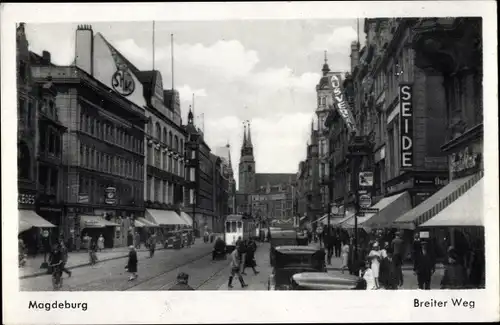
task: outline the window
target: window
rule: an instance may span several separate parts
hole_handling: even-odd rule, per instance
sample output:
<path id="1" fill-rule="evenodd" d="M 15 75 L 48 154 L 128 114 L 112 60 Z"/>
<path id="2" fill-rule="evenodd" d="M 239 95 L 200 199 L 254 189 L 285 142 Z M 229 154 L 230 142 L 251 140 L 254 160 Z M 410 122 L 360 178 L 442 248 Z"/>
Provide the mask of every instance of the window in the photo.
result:
<path id="1" fill-rule="evenodd" d="M 164 126 L 163 131 L 162 142 L 167 143 L 167 128 L 165 127 Z"/>
<path id="2" fill-rule="evenodd" d="M 83 164 L 85 160 L 84 153 L 84 147 L 82 146 L 80 146 L 80 165 L 84 165 Z"/>
<path id="3" fill-rule="evenodd" d="M 242 228 L 242 223 L 243 222 L 239 221 L 237 223 L 237 228 L 240 229 Z"/>
<path id="4" fill-rule="evenodd" d="M 180 142 L 180 146 L 179 150 L 180 148 L 180 152 L 183 156 L 184 154 L 184 142 L 181 138 Z"/>
<path id="5" fill-rule="evenodd" d="M 33 107 L 33 103 L 30 99 L 28 102 L 28 108 L 26 118 L 27 122 L 27 126 L 30 128 L 32 125 L 32 121 Z"/>
<path id="6" fill-rule="evenodd" d="M 157 140 L 160 141 L 161 141 L 161 132 L 162 132 L 160 124 L 157 121 L 156 126 L 156 133 L 155 135 Z"/>
<path id="7" fill-rule="evenodd" d="M 18 111 L 19 119 L 22 120 L 26 118 L 25 104 L 25 100 L 21 98 L 18 102 Z"/>
<path id="8" fill-rule="evenodd" d="M 171 148 L 173 145 L 173 135 L 171 131 L 169 133 L 169 140 L 168 144 Z"/>
<path id="9" fill-rule="evenodd" d="M 169 162 L 168 165 L 168 170 L 166 171 L 171 172 L 172 172 L 173 160 L 173 159 L 170 155 L 168 161 Z"/>
<path id="10" fill-rule="evenodd" d="M 160 149 L 156 149 L 156 147 L 154 151 L 155 156 L 155 160 L 154 165 L 159 168 L 161 167 L 161 158 Z"/>
<path id="11" fill-rule="evenodd" d="M 152 135 L 153 133 L 153 129 L 152 131 L 153 126 L 152 121 L 150 118 L 148 121 L 146 132 L 148 135 Z"/>
<path id="12" fill-rule="evenodd" d="M 101 154 L 100 152 L 96 152 L 96 168 L 99 172 L 101 169 Z"/>
<path id="13" fill-rule="evenodd" d="M 179 141 L 177 135 L 173 138 L 175 139 L 174 142 L 174 150 L 178 151 L 179 147 Z"/>
<path id="14" fill-rule="evenodd" d="M 85 147 L 85 165 L 83 166 L 88 167 L 90 166 L 90 149 L 87 147 Z"/>
<path id="15" fill-rule="evenodd" d="M 153 165 L 154 162 L 153 157 L 153 149 L 151 145 L 148 145 L 147 150 L 147 164 L 152 165 Z"/>
<path id="16" fill-rule="evenodd" d="M 231 232 L 231 222 L 226 222 L 226 232 Z"/>
<path id="17" fill-rule="evenodd" d="M 160 179 L 156 178 L 154 178 L 154 201 L 160 201 L 160 196 L 159 198 L 160 192 Z"/>
<path id="18" fill-rule="evenodd" d="M 28 146 L 23 142 L 18 143 L 18 177 L 22 179 L 31 179 L 31 158 Z"/>
<path id="19" fill-rule="evenodd" d="M 164 152 L 162 154 L 163 157 L 162 162 L 162 168 L 163 170 L 167 170 L 168 164 L 167 158 L 167 154 L 168 153 Z"/>

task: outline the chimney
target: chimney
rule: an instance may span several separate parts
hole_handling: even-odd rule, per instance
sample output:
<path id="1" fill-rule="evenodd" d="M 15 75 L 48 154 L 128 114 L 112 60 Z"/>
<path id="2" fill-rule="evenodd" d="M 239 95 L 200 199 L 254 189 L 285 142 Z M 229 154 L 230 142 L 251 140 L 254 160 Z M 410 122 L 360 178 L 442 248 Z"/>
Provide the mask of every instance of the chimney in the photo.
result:
<path id="1" fill-rule="evenodd" d="M 353 72 L 356 67 L 359 63 L 359 45 L 357 41 L 353 41 L 351 44 L 351 56 L 350 54 L 351 62 L 351 73 Z"/>
<path id="2" fill-rule="evenodd" d="M 79 25 L 76 30 L 75 51 L 75 65 L 79 68 L 83 70 L 93 76 L 93 31 L 91 25 Z"/>
<path id="3" fill-rule="evenodd" d="M 42 54 L 42 64 L 45 65 L 50 65 L 51 63 L 51 56 L 50 52 L 46 51 L 43 51 Z"/>

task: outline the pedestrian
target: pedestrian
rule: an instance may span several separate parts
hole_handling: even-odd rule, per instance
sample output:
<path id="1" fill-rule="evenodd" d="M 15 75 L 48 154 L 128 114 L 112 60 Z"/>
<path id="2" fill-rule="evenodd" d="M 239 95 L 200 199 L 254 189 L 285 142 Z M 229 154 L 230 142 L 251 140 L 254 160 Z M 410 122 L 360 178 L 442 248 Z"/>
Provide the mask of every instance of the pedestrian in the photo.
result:
<path id="1" fill-rule="evenodd" d="M 377 289 L 376 286 L 375 279 L 373 274 L 373 270 L 371 268 L 371 263 L 368 259 L 362 268 L 360 268 L 359 275 L 361 277 L 366 281 L 366 289 L 369 290 L 373 290 Z"/>
<path id="2" fill-rule="evenodd" d="M 386 265 L 384 285 L 384 288 L 388 290 L 397 290 L 399 285 L 399 272 L 396 265 L 394 261 L 392 252 L 389 249 L 387 252 Z"/>
<path id="3" fill-rule="evenodd" d="M 376 241 L 373 245 L 373 249 L 369 253 L 368 257 L 371 262 L 371 267 L 373 274 L 376 289 L 380 289 L 379 280 L 380 262 L 381 258 L 381 254 L 380 250 L 379 245 Z"/>
<path id="4" fill-rule="evenodd" d="M 128 262 L 125 268 L 132 275 L 129 277 L 129 281 L 135 280 L 137 277 L 138 260 L 137 253 L 134 246 L 132 244 L 129 248 Z"/>
<path id="5" fill-rule="evenodd" d="M 141 245 L 141 238 L 139 233 L 138 230 L 135 234 L 135 245 L 136 249 L 140 249 Z"/>
<path id="6" fill-rule="evenodd" d="M 318 225 L 317 229 L 316 227 L 316 234 L 317 236 L 316 241 L 319 241 L 320 247 L 321 249 L 322 245 L 322 241 L 323 227 L 321 225 Z"/>
<path id="7" fill-rule="evenodd" d="M 414 265 L 414 269 L 415 269 L 417 261 L 418 258 L 422 251 L 422 244 L 419 233 L 417 233 L 419 232 L 415 233 L 414 238 L 412 245 L 411 255 L 412 257 L 412 261 Z"/>
<path id="8" fill-rule="evenodd" d="M 102 234 L 101 233 L 98 239 L 97 244 L 99 252 L 101 252 L 104 248 L 104 238 Z"/>
<path id="9" fill-rule="evenodd" d="M 470 270 L 469 275 L 469 284 L 474 288 L 481 288 L 483 284 L 483 278 L 485 266 L 485 261 L 483 245 L 480 240 L 476 240 L 473 245 L 473 251 L 472 249 L 471 259 L 469 267 Z"/>
<path id="10" fill-rule="evenodd" d="M 334 246 L 335 257 L 341 257 L 342 253 L 342 240 L 339 232 L 337 228 L 335 231 L 335 235 Z"/>
<path id="11" fill-rule="evenodd" d="M 246 267 L 250 267 L 253 271 L 256 276 L 259 272 L 254 268 L 257 266 L 255 259 L 255 254 L 257 247 L 256 243 L 252 240 L 249 240 L 247 247 L 246 246 L 245 262 L 243 266 L 242 275 L 246 275 L 245 270 Z"/>
<path id="12" fill-rule="evenodd" d="M 172 291 L 188 291 L 195 290 L 190 286 L 188 284 L 189 275 L 183 272 L 182 272 L 177 275 L 177 282 L 174 286 L 167 290 Z"/>
<path id="13" fill-rule="evenodd" d="M 397 270 L 399 282 L 399 286 L 403 286 L 404 281 L 402 269 L 403 260 L 404 252 L 404 243 L 402 239 L 401 238 L 400 231 L 396 232 L 395 237 L 392 241 L 391 244 L 391 250 L 393 254 L 393 259 Z"/>
<path id="14" fill-rule="evenodd" d="M 190 248 L 192 244 L 192 240 L 193 238 L 192 233 L 191 231 L 187 231 L 187 247 Z"/>
<path id="15" fill-rule="evenodd" d="M 331 265 L 331 260 L 333 255 L 334 247 L 333 238 L 333 234 L 331 233 L 331 229 L 327 230 L 322 232 L 325 234 L 323 235 L 324 241 L 324 246 L 327 250 L 327 261 L 328 265 Z"/>
<path id="16" fill-rule="evenodd" d="M 349 244 L 346 242 L 343 243 L 342 252 L 342 256 L 341 254 L 342 259 L 341 272 L 344 273 L 344 271 L 347 267 L 348 268 L 349 250 Z"/>
<path id="17" fill-rule="evenodd" d="M 98 259 L 96 253 L 97 248 L 97 244 L 94 241 L 90 242 L 89 240 L 89 250 L 88 248 L 89 256 L 89 261 L 92 266 L 96 264 Z"/>
<path id="18" fill-rule="evenodd" d="M 428 249 L 428 245 L 425 241 L 420 244 L 421 252 L 416 254 L 416 260 L 414 266 L 414 272 L 417 277 L 418 285 L 419 289 L 431 290 L 430 289 L 431 278 L 435 271 L 435 262 L 433 254 L 430 253 Z"/>
<path id="19" fill-rule="evenodd" d="M 233 288 L 232 283 L 234 276 L 237 276 L 241 285 L 242 288 L 247 287 L 240 272 L 241 264 L 241 252 L 239 252 L 239 248 L 237 246 L 236 248 L 231 254 L 231 263 L 230 265 L 231 269 L 231 273 L 229 277 L 228 284 L 228 288 Z"/>
<path id="20" fill-rule="evenodd" d="M 448 258 L 448 263 L 446 264 L 444 274 L 441 283 L 441 289 L 464 289 L 466 286 L 466 277 L 467 279 L 466 271 L 463 265 L 458 261 L 459 257 L 457 251 L 453 248 L 449 251 Z"/>
<path id="21" fill-rule="evenodd" d="M 153 233 L 152 233 L 148 240 L 149 242 L 148 246 L 149 250 L 149 256 L 151 259 L 154 255 L 156 246 L 156 235 Z"/>
<path id="22" fill-rule="evenodd" d="M 388 273 L 389 269 L 388 262 L 388 254 L 389 244 L 390 243 L 386 242 L 382 244 L 384 245 L 380 251 L 380 262 L 379 279 L 379 285 L 385 288 L 388 280 Z"/>
<path id="23" fill-rule="evenodd" d="M 66 267 L 69 255 L 68 252 L 68 250 L 65 244 L 64 245 L 64 240 L 65 239 L 61 238 L 59 244 L 59 249 L 61 253 L 62 257 L 62 263 L 61 268 L 62 272 L 66 273 L 70 278 L 72 274 L 73 273 L 66 268 Z"/>
<path id="24" fill-rule="evenodd" d="M 24 242 L 20 237 L 18 240 L 18 261 L 19 267 L 24 267 L 26 263 L 25 250 L 25 246 Z"/>

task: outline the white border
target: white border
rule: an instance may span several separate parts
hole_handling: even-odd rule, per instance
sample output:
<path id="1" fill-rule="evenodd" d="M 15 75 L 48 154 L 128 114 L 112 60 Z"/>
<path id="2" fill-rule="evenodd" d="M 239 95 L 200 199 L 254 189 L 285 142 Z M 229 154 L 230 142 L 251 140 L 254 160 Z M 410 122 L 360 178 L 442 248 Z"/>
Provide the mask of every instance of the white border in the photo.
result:
<path id="1" fill-rule="evenodd" d="M 32 324 L 53 323 L 178 323 L 325 322 L 438 321 L 499 321 L 499 294 L 498 151 L 497 53 L 496 6 L 495 1 L 426 1 L 396 2 L 377 2 L 208 3 L 140 4 L 5 4 L 1 5 L 2 139 L 2 227 L 3 305 L 4 323 L 28 323 Z M 398 17 L 442 16 L 482 16 L 484 45 L 484 134 L 485 179 L 488 189 L 485 193 L 486 253 L 486 289 L 478 291 L 445 291 L 305 292 L 219 292 L 174 293 L 170 292 L 144 292 L 124 293 L 118 292 L 20 293 L 18 289 L 16 245 L 17 213 L 16 146 L 15 128 L 16 122 L 15 57 L 15 22 L 50 22 L 156 20 L 174 20 L 183 21 L 198 20 L 350 18 L 361 17 Z M 90 307 L 86 312 L 72 311 L 30 312 L 27 308 L 27 301 L 40 297 L 47 301 L 54 300 L 86 301 Z M 441 308 L 414 309 L 412 303 L 414 298 L 426 299 L 445 299 L 459 297 L 476 301 L 476 309 Z"/>

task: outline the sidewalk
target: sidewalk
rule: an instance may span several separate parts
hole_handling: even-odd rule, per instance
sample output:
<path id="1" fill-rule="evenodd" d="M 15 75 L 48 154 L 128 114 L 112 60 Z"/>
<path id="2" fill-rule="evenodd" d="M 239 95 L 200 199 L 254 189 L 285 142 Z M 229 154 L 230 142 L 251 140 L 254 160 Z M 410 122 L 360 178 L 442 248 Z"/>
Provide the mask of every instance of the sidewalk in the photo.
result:
<path id="1" fill-rule="evenodd" d="M 25 266 L 21 268 L 18 268 L 19 272 L 19 279 L 22 279 L 46 275 L 48 270 L 44 269 L 39 269 L 44 260 L 43 254 L 40 254 L 33 258 L 28 257 Z M 118 248 L 106 249 L 101 252 L 97 252 L 98 263 L 128 257 L 129 247 L 120 247 Z M 68 261 L 66 265 L 67 270 L 90 265 L 88 251 L 84 250 L 76 252 L 69 252 Z M 139 253 L 143 252 L 147 253 L 148 251 L 143 245 L 136 251 Z M 163 245 L 157 244 L 156 251 L 164 250 Z M 193 246 L 203 244 L 203 240 L 198 239 Z"/>

